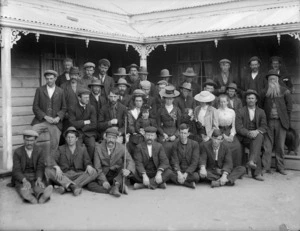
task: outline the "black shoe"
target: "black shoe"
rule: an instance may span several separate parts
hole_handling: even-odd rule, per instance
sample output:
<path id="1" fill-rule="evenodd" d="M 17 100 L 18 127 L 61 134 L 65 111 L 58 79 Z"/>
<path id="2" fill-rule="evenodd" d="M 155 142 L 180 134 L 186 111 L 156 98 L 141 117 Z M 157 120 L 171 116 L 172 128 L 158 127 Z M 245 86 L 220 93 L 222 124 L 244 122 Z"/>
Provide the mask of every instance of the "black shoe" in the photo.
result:
<path id="1" fill-rule="evenodd" d="M 162 183 L 158 185 L 158 188 L 165 189 L 166 189 L 166 183 Z"/>
<path id="2" fill-rule="evenodd" d="M 119 191 L 120 185 L 117 183 L 115 183 L 115 184 L 111 189 L 109 193 L 110 194 L 116 197 L 120 197 L 121 195 Z"/>
<path id="3" fill-rule="evenodd" d="M 81 188 L 76 185 L 73 184 L 69 186 L 69 187 L 73 193 L 74 196 L 77 196 L 81 194 L 82 192 L 82 188 Z"/>
<path id="4" fill-rule="evenodd" d="M 195 189 L 196 187 L 196 186 L 195 182 L 184 182 L 184 184 L 183 185 L 190 188 Z"/>
<path id="5" fill-rule="evenodd" d="M 265 179 L 260 176 L 253 176 L 253 180 L 254 179 L 258 181 L 265 181 L 263 180 Z"/>
<path id="6" fill-rule="evenodd" d="M 256 169 L 257 167 L 257 166 L 253 161 L 249 161 L 247 164 L 247 166 L 251 168 L 252 169 Z"/>
<path id="7" fill-rule="evenodd" d="M 283 169 L 279 169 L 276 171 L 283 175 L 287 175 L 287 172 Z"/>
<path id="8" fill-rule="evenodd" d="M 133 185 L 133 189 L 136 190 L 146 188 L 146 186 L 144 184 L 140 183 L 136 183 Z"/>
<path id="9" fill-rule="evenodd" d="M 220 187 L 221 186 L 220 181 L 213 181 L 211 182 L 211 186 L 212 188 L 216 187 Z"/>

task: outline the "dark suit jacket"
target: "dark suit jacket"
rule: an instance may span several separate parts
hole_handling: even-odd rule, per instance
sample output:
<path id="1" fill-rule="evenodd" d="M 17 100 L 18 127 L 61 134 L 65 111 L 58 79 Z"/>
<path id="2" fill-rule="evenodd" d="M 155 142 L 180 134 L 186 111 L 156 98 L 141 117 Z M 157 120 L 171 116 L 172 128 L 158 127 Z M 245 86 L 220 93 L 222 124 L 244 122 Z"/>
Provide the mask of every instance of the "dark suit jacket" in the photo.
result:
<path id="1" fill-rule="evenodd" d="M 235 125 L 236 123 L 236 131 L 238 135 L 239 140 L 242 141 L 245 136 L 246 138 L 249 131 L 249 129 L 248 131 L 249 126 L 248 122 L 250 117 L 249 116 L 248 108 L 249 107 L 245 106 L 244 107 L 237 111 Z M 254 121 L 255 119 L 256 126 L 258 131 L 259 129 L 262 133 L 266 133 L 267 129 L 266 115 L 264 111 L 265 110 L 260 109 L 262 108 L 256 107 Z"/>
<path id="2" fill-rule="evenodd" d="M 59 166 L 63 172 L 68 172 L 66 171 L 72 170 L 71 159 L 72 155 L 73 155 L 74 159 L 74 171 L 78 172 L 79 171 L 85 171 L 88 165 L 92 166 L 92 162 L 91 161 L 88 153 L 85 146 L 77 144 L 76 147 L 74 154 L 71 153 L 71 152 L 67 144 L 60 146 L 56 152 L 53 157 L 49 157 L 47 161 L 47 166 L 53 167 L 54 166 Z"/>
<path id="3" fill-rule="evenodd" d="M 274 99 L 274 101 L 276 105 L 279 118 L 281 122 L 281 124 L 285 129 L 289 129 L 292 109 L 292 98 L 290 92 L 287 88 L 283 87 L 280 87 L 280 89 L 282 96 L 273 98 L 267 97 L 266 96 L 267 89 L 264 90 L 262 94 L 260 102 L 266 114 L 267 120 L 269 120 L 270 119 L 273 101 Z"/>
<path id="4" fill-rule="evenodd" d="M 212 144 L 212 140 L 208 140 L 210 141 L 204 142 L 201 146 L 200 156 L 199 167 L 199 169 L 201 165 L 205 165 L 207 170 L 211 171 L 215 169 L 220 169 L 230 174 L 233 168 L 232 156 L 230 151 L 228 147 L 223 143 L 221 143 L 218 152 L 217 165 L 215 162 L 215 153 L 213 150 Z"/>
<path id="5" fill-rule="evenodd" d="M 215 90 L 216 93 L 219 94 L 224 93 L 226 92 L 221 92 L 220 90 L 222 86 L 223 86 L 227 87 L 230 83 L 234 82 L 234 78 L 232 74 L 233 73 L 229 73 L 228 79 L 226 85 L 224 82 L 220 71 L 218 74 L 213 77 L 213 81 L 217 84 L 217 86 Z"/>
<path id="6" fill-rule="evenodd" d="M 60 88 L 56 86 L 53 94 L 52 99 L 49 98 L 46 85 L 44 85 L 36 89 L 35 98 L 34 97 L 33 108 L 33 112 L 35 116 L 32 122 L 32 126 L 39 123 L 45 122 L 44 116 L 48 115 L 47 114 L 47 109 L 48 111 L 47 105 L 51 105 L 51 100 L 52 102 L 52 111 L 50 116 L 54 118 L 58 116 L 60 117 L 60 121 L 57 125 L 59 129 L 62 129 L 62 121 L 64 117 L 67 110 L 66 103 L 63 90 Z"/>
<path id="7" fill-rule="evenodd" d="M 125 148 L 126 147 L 122 144 L 118 143 L 117 142 L 115 148 L 109 157 L 107 148 L 106 144 L 106 141 L 104 140 L 101 144 L 97 144 L 95 148 L 94 159 L 94 166 L 98 173 L 98 180 L 99 180 L 101 184 L 106 181 L 107 181 L 106 176 L 110 169 L 110 167 L 114 166 L 117 167 L 117 170 L 120 170 L 124 168 Z M 130 154 L 126 148 L 126 169 L 130 170 L 134 175 L 135 172 L 135 164 Z"/>
<path id="8" fill-rule="evenodd" d="M 27 152 L 26 154 L 25 146 L 21 146 L 15 150 L 13 157 L 12 181 L 14 185 L 15 180 L 21 183 L 22 183 L 23 178 L 25 178 L 24 173 L 26 166 L 26 158 Z M 43 151 L 41 148 L 35 145 L 33 149 L 32 156 L 34 167 L 36 178 L 36 180 L 39 176 L 42 180 L 44 176 L 44 174 L 45 164 Z"/>
<path id="9" fill-rule="evenodd" d="M 184 155 L 189 166 L 188 167 L 185 171 L 186 172 L 190 174 L 191 174 L 195 171 L 198 166 L 199 160 L 199 146 L 197 142 L 190 139 L 189 138 L 186 147 L 185 154 L 182 145 L 183 147 L 183 145 L 180 140 L 176 140 L 172 147 L 171 160 L 170 160 L 173 170 L 177 172 L 178 171 L 182 171 L 182 162 Z"/>
<path id="10" fill-rule="evenodd" d="M 122 98 L 123 99 L 118 101 L 125 106 L 127 108 L 129 108 L 131 100 L 132 100 L 132 96 L 127 94 L 124 94 L 126 95 Z"/>
<path id="11" fill-rule="evenodd" d="M 57 77 L 57 78 L 55 82 L 56 86 L 61 87 L 61 86 L 64 82 L 68 81 L 66 78 L 65 74 L 67 73 L 65 72 L 63 73 Z"/>
<path id="12" fill-rule="evenodd" d="M 230 108 L 234 110 L 235 112 L 243 107 L 243 105 L 241 99 L 236 96 L 233 98 L 233 106 L 232 108 L 230 101 L 228 104 L 228 108 Z"/>
<path id="13" fill-rule="evenodd" d="M 108 127 L 111 127 L 110 120 L 114 119 L 113 116 L 112 112 L 112 108 L 110 104 L 106 104 L 103 108 L 101 108 L 99 115 L 98 123 L 100 130 L 100 132 L 104 132 Z M 118 102 L 117 103 L 116 116 L 118 120 L 118 125 L 119 131 L 123 134 L 125 131 L 124 125 L 126 114 L 127 116 L 127 111 L 126 107 L 122 104 Z"/>
<path id="14" fill-rule="evenodd" d="M 104 84 L 104 86 L 101 92 L 101 95 L 106 97 L 107 98 L 110 92 L 110 90 L 114 88 L 115 84 L 115 82 L 113 78 L 107 75 L 106 74 L 104 81 L 103 86 Z M 98 74 L 97 78 L 100 79 L 99 75 Z"/>
<path id="15" fill-rule="evenodd" d="M 241 78 L 239 86 L 241 93 L 244 99 L 244 93 L 249 89 L 251 89 L 256 90 L 259 95 L 261 94 L 263 90 L 267 85 L 267 81 L 265 77 L 265 74 L 259 71 L 258 74 L 255 79 L 255 87 L 251 87 L 250 84 L 252 80 L 251 72 Z"/>
<path id="16" fill-rule="evenodd" d="M 86 88 L 85 87 L 80 81 L 77 81 L 77 83 L 76 92 L 73 91 L 70 80 L 68 80 L 62 84 L 61 87 L 64 91 L 65 99 L 68 111 L 71 107 L 72 107 L 78 103 L 78 97 L 77 92 L 78 94 L 78 89 L 82 88 Z"/>
<path id="17" fill-rule="evenodd" d="M 78 102 L 74 107 L 70 108 L 69 113 L 69 120 L 70 124 L 76 128 L 79 132 L 87 136 L 88 137 L 94 136 L 95 138 L 97 135 L 97 119 L 96 112 L 95 108 L 91 105 L 90 104 L 86 105 L 85 111 L 83 108 Z M 90 120 L 91 122 L 90 124 L 86 125 L 84 124 L 84 120 Z"/>
<path id="18" fill-rule="evenodd" d="M 175 98 L 173 104 L 178 107 L 181 111 L 182 115 L 183 114 L 185 109 L 188 108 L 190 108 L 194 110 L 196 106 L 196 102 L 193 97 L 188 95 L 186 99 L 185 100 L 181 94 L 180 96 Z"/>
<path id="19" fill-rule="evenodd" d="M 158 171 L 159 170 L 163 171 L 166 169 L 170 168 L 169 161 L 165 153 L 163 146 L 159 143 L 154 141 L 152 145 L 152 153 L 153 161 Z M 149 155 L 146 142 L 142 142 L 141 144 L 137 145 L 136 150 L 135 148 L 134 158 L 136 166 L 136 169 L 139 174 L 146 173 L 145 166 L 149 160 Z"/>
<path id="20" fill-rule="evenodd" d="M 95 97 L 91 92 L 90 97 L 90 104 L 95 108 L 97 116 L 97 120 L 98 120 L 101 108 L 105 106 L 107 103 L 107 99 L 105 97 L 101 96 L 99 96 L 99 101 L 97 101 Z"/>

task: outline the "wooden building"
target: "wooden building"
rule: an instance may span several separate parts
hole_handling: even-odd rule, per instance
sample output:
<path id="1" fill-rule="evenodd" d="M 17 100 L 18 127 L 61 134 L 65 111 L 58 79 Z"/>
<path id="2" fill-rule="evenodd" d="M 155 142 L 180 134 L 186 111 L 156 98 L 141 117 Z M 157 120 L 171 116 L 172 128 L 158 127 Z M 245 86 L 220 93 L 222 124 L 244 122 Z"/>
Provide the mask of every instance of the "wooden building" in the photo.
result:
<path id="1" fill-rule="evenodd" d="M 187 66 L 193 66 L 200 77 L 194 80 L 200 84 L 220 70 L 218 60 L 225 58 L 232 60 L 231 71 L 237 78 L 242 78 L 248 70 L 248 59 L 255 55 L 262 59 L 262 71 L 268 71 L 270 67 L 269 58 L 274 55 L 280 55 L 284 61 L 283 65 L 291 75 L 295 88 L 293 95 L 294 104 L 292 118 L 292 126 L 300 133 L 300 59 L 299 55 L 300 29 L 299 0 L 268 0 L 262 1 L 240 0 L 215 0 L 183 1 L 161 0 L 155 4 L 151 1 L 140 1 L 138 5 L 135 1 L 49 0 L 45 1 L 31 0 L 0 0 L 1 50 L 1 93 L 0 108 L 1 112 L 0 131 L 0 169 L 9 170 L 12 166 L 12 154 L 14 149 L 24 143 L 20 132 L 29 126 L 33 118 L 32 105 L 35 89 L 44 83 L 43 72 L 47 69 L 53 69 L 62 72 L 62 61 L 66 56 L 75 59 L 75 65 L 81 68 L 86 61 L 97 63 L 100 58 L 108 58 L 112 64 L 109 73 L 115 73 L 117 69 L 135 63 L 148 67 L 150 81 L 156 82 L 161 69 L 168 68 L 173 75 L 172 82 L 179 83 Z M 290 168 L 299 168 L 298 157 L 288 157 Z M 41 145 L 48 141 L 48 135 L 44 134 L 39 139 Z"/>

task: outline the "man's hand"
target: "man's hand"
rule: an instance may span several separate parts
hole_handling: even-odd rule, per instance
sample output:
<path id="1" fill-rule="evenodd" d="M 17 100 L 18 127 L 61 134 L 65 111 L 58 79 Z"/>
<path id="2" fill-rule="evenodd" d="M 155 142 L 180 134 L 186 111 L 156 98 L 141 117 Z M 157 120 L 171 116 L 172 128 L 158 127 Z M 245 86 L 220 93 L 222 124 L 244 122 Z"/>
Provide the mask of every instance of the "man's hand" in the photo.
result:
<path id="1" fill-rule="evenodd" d="M 92 166 L 88 165 L 85 172 L 89 174 L 90 175 L 97 174 L 97 172 Z"/>
<path id="2" fill-rule="evenodd" d="M 169 136 L 165 133 L 163 133 L 164 141 L 168 141 L 169 140 Z"/>
<path id="3" fill-rule="evenodd" d="M 149 186 L 150 185 L 150 181 L 147 175 L 148 174 L 143 174 L 143 183 L 145 186 Z"/>
<path id="4" fill-rule="evenodd" d="M 169 138 L 170 141 L 174 141 L 176 138 L 176 136 L 174 135 Z"/>
<path id="5" fill-rule="evenodd" d="M 121 145 L 123 143 L 124 139 L 122 135 L 119 135 L 116 140 L 116 142 L 120 143 Z"/>
<path id="6" fill-rule="evenodd" d="M 56 171 L 56 177 L 55 175 L 56 180 L 61 181 L 62 179 L 63 172 L 62 171 L 60 168 L 60 167 L 57 166 L 55 167 Z"/>
<path id="7" fill-rule="evenodd" d="M 199 172 L 200 178 L 206 178 L 207 176 L 207 172 L 205 167 L 201 167 Z"/>
<path id="8" fill-rule="evenodd" d="M 109 122 L 113 125 L 116 125 L 118 123 L 118 119 L 113 119 Z"/>
<path id="9" fill-rule="evenodd" d="M 38 177 L 35 183 L 36 186 L 43 188 L 45 188 L 45 186 L 40 177 Z"/>
<path id="10" fill-rule="evenodd" d="M 130 170 L 126 169 L 122 169 L 122 174 L 125 178 L 126 177 L 130 175 Z"/>
<path id="11" fill-rule="evenodd" d="M 178 183 L 183 184 L 185 180 L 184 179 L 183 175 L 179 170 L 177 173 L 177 179 Z"/>
<path id="12" fill-rule="evenodd" d="M 233 142 L 233 136 L 226 136 L 224 133 L 224 139 L 228 142 Z"/>
<path id="13" fill-rule="evenodd" d="M 85 120 L 84 123 L 84 125 L 88 125 L 92 123 L 91 122 L 90 120 Z"/>
<path id="14" fill-rule="evenodd" d="M 201 135 L 201 136 L 204 142 L 208 141 L 210 138 L 209 136 L 202 134 Z"/>
<path id="15" fill-rule="evenodd" d="M 53 119 L 53 123 L 55 124 L 59 123 L 60 119 L 60 117 L 58 115 L 57 117 Z"/>
<path id="16" fill-rule="evenodd" d="M 107 190 L 111 188 L 111 186 L 109 182 L 105 181 L 102 186 L 104 187 L 102 188 L 105 188 Z"/>
<path id="17" fill-rule="evenodd" d="M 220 180 L 220 184 L 223 185 L 227 184 L 225 183 L 228 182 L 227 175 L 228 174 L 223 173 L 222 177 L 218 180 Z"/>
<path id="18" fill-rule="evenodd" d="M 158 171 L 155 177 L 155 180 L 157 184 L 161 184 L 163 181 L 162 180 L 162 176 L 160 171 Z"/>
<path id="19" fill-rule="evenodd" d="M 145 132 L 143 128 L 140 128 L 139 133 L 143 135 L 145 135 Z"/>
<path id="20" fill-rule="evenodd" d="M 54 119 L 52 117 L 48 116 L 44 116 L 44 118 L 48 123 L 53 124 L 54 123 Z"/>
<path id="21" fill-rule="evenodd" d="M 23 187 L 21 188 L 28 190 L 31 188 L 31 185 L 29 181 L 28 182 L 26 178 L 25 177 L 22 181 L 23 183 Z"/>

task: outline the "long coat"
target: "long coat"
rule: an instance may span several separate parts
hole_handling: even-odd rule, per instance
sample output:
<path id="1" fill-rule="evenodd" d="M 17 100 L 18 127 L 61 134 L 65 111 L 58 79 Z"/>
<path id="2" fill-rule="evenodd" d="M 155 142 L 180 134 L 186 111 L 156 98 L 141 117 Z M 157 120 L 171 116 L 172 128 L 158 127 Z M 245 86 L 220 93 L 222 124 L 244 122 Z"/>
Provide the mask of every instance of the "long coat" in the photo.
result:
<path id="1" fill-rule="evenodd" d="M 74 92 L 73 88 L 72 90 L 71 82 L 72 81 L 68 80 L 62 84 L 61 87 L 64 91 L 65 98 L 68 111 L 71 107 L 72 107 L 78 103 L 78 89 L 82 88 L 86 88 L 85 87 L 80 81 L 77 81 L 76 91 Z"/>
<path id="2" fill-rule="evenodd" d="M 213 81 L 217 84 L 217 86 L 215 90 L 218 93 L 216 94 L 225 93 L 220 91 L 221 87 L 223 86 L 227 87 L 229 84 L 234 82 L 234 78 L 232 74 L 233 73 L 229 73 L 228 79 L 226 83 L 225 83 L 221 74 L 221 72 L 219 73 L 213 77 Z"/>
<path id="3" fill-rule="evenodd" d="M 152 156 L 154 164 L 157 170 L 159 169 L 163 171 L 170 168 L 169 161 L 165 153 L 163 146 L 159 143 L 154 141 L 152 145 Z M 148 151 L 147 145 L 146 142 L 142 142 L 141 144 L 137 145 L 134 155 L 134 158 L 136 166 L 136 170 L 139 174 L 146 173 L 145 166 L 146 166 L 148 162 L 150 157 Z"/>
<path id="4" fill-rule="evenodd" d="M 185 157 L 188 165 L 188 168 L 184 171 L 190 174 L 192 174 L 197 169 L 199 161 L 199 144 L 195 141 L 188 139 L 186 146 L 185 153 L 182 147 L 182 144 L 180 140 L 175 141 L 175 142 L 172 147 L 171 160 L 170 160 L 172 168 L 175 171 L 182 171 L 181 165 L 184 157 Z"/>
<path id="5" fill-rule="evenodd" d="M 79 133 L 83 134 L 88 137 L 94 136 L 95 138 L 97 135 L 96 129 L 97 127 L 97 119 L 96 112 L 95 108 L 91 105 L 87 104 L 85 110 L 78 102 L 74 107 L 70 108 L 69 113 L 69 121 L 71 125 L 75 127 L 78 131 Z M 83 124 L 85 120 L 90 120 L 91 123 L 87 125 Z"/>
<path id="6" fill-rule="evenodd" d="M 48 116 L 49 115 L 54 118 L 58 116 L 60 120 L 57 126 L 61 131 L 62 127 L 62 121 L 64 117 L 67 110 L 67 108 L 63 90 L 61 88 L 57 87 L 56 87 L 51 99 L 49 97 L 47 90 L 47 85 L 44 85 L 36 89 L 36 91 L 33 104 L 33 111 L 35 116 L 32 122 L 32 126 L 36 124 L 41 123 L 46 121 L 43 117 L 47 115 L 47 111 L 49 110 Z"/>
<path id="7" fill-rule="evenodd" d="M 105 106 L 107 103 L 107 99 L 105 97 L 101 96 L 99 96 L 98 102 L 95 97 L 91 92 L 90 97 L 90 104 L 95 107 L 97 117 L 97 121 L 98 121 L 101 108 Z"/>
<path id="8" fill-rule="evenodd" d="M 231 173 L 233 166 L 232 157 L 230 152 L 227 146 L 223 143 L 221 143 L 218 152 L 217 164 L 215 161 L 215 153 L 212 146 L 212 140 L 208 140 L 210 141 L 204 143 L 201 147 L 200 156 L 199 167 L 200 169 L 201 165 L 205 165 L 207 170 L 211 171 L 217 168 L 228 173 Z"/>
<path id="9" fill-rule="evenodd" d="M 190 108 L 194 110 L 196 106 L 196 102 L 192 96 L 188 95 L 186 99 L 185 100 L 181 94 L 180 96 L 175 98 L 173 104 L 178 107 L 181 111 L 182 115 L 183 114 L 186 108 Z"/>
<path id="10" fill-rule="evenodd" d="M 116 167 L 116 169 L 120 170 L 124 168 L 124 164 L 125 152 L 126 151 L 126 165 L 126 169 L 130 170 L 134 175 L 135 171 L 135 164 L 131 156 L 127 150 L 126 149 L 125 151 L 125 146 L 124 145 L 119 143 L 115 143 L 115 147 L 110 155 L 108 155 L 107 145 L 105 140 L 101 144 L 97 144 L 95 148 L 94 159 L 94 166 L 98 173 L 98 180 L 99 178 L 101 184 L 103 184 L 103 182 L 107 181 L 106 175 L 109 171 L 112 166 Z"/>
<path id="11" fill-rule="evenodd" d="M 165 133 L 169 136 L 178 135 L 178 130 L 181 123 L 181 113 L 180 109 L 176 106 L 174 106 L 170 114 L 165 107 L 160 108 L 158 111 L 156 119 L 158 128 L 158 131 L 162 136 L 164 132 Z"/>
<path id="12" fill-rule="evenodd" d="M 21 183 L 24 178 L 25 178 L 24 173 L 26 166 L 26 158 L 27 152 L 26 154 L 25 146 L 21 146 L 15 150 L 13 157 L 13 158 L 12 181 L 14 185 L 15 180 Z M 35 172 L 36 180 L 39 176 L 39 178 L 43 179 L 44 175 L 45 165 L 43 150 L 39 147 L 35 145 L 34 145 L 31 158 L 32 158 Z"/>
<path id="13" fill-rule="evenodd" d="M 249 117 L 250 119 L 248 108 L 249 107 L 245 106 L 244 107 L 237 111 L 236 116 L 236 122 L 235 120 L 237 136 L 241 142 L 245 136 L 246 138 L 249 131 L 249 126 L 248 122 L 250 121 Z M 266 133 L 267 129 L 266 115 L 264 111 L 265 110 L 260 109 L 262 108 L 256 107 L 255 111 L 255 115 L 254 118 L 257 129 L 258 131 L 259 129 L 262 133 Z"/>
<path id="14" fill-rule="evenodd" d="M 85 146 L 78 144 L 77 143 L 76 148 L 73 154 L 71 152 L 67 144 L 60 146 L 56 152 L 53 157 L 49 157 L 47 160 L 47 166 L 51 167 L 55 166 L 59 166 L 64 173 L 70 170 L 72 170 L 77 171 L 75 172 L 85 171 L 88 165 L 92 166 L 92 163 L 90 159 L 89 155 Z M 74 169 L 73 169 L 73 165 L 71 164 L 72 156 L 73 158 Z"/>
<path id="15" fill-rule="evenodd" d="M 218 120 L 217 111 L 214 107 L 210 106 L 208 106 L 206 113 L 204 117 L 204 123 L 205 124 L 201 125 L 205 127 L 206 135 L 210 137 L 211 137 L 212 133 L 215 128 L 218 128 Z M 200 106 L 197 106 L 194 111 L 194 118 L 197 119 L 200 112 L 201 108 Z"/>

